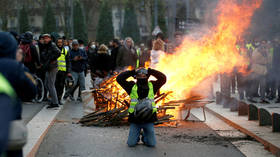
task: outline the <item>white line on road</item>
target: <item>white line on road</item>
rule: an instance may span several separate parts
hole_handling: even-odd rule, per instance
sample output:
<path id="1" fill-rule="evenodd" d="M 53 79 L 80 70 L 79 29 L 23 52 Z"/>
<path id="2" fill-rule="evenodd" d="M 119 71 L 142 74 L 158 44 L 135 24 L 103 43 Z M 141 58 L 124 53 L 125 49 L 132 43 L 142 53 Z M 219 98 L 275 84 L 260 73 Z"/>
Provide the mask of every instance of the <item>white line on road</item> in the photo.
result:
<path id="1" fill-rule="evenodd" d="M 56 116 L 62 108 L 62 106 L 56 109 L 46 109 L 46 107 L 43 108 L 27 125 L 28 131 L 28 141 L 23 150 L 24 156 L 25 157 L 31 157 L 35 156 L 38 149 L 41 143 L 49 128 L 50 128 L 54 121 Z"/>

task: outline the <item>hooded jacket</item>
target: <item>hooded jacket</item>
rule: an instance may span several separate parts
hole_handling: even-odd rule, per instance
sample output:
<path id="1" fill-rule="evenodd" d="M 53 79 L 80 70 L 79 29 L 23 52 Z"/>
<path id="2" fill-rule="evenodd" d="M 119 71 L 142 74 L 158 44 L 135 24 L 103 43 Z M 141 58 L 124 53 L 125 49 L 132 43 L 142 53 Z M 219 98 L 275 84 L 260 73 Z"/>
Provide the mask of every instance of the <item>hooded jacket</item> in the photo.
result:
<path id="1" fill-rule="evenodd" d="M 49 44 L 44 44 L 41 51 L 40 52 L 41 62 L 43 65 L 43 69 L 47 71 L 49 71 L 53 69 L 58 67 L 58 63 L 57 60 L 60 56 L 61 55 L 61 51 L 58 48 L 55 43 L 51 42 L 47 43 Z"/>
<path id="2" fill-rule="evenodd" d="M 85 51 L 86 50 L 80 49 L 76 50 L 72 49 L 70 52 L 70 57 L 69 55 L 71 66 L 70 66 L 71 68 L 70 73 L 71 71 L 75 72 L 80 73 L 84 71 L 85 69 L 86 71 L 87 65 L 88 57 Z M 81 56 L 82 58 L 82 60 L 75 61 L 74 58 L 77 56 Z"/>
<path id="3" fill-rule="evenodd" d="M 21 100 L 30 100 L 34 98 L 36 94 L 36 87 L 34 83 L 32 81 L 32 77 L 28 72 L 28 71 L 24 65 L 20 63 L 15 60 L 17 44 L 15 39 L 10 35 L 7 33 L 0 32 L 0 73 L 2 73 L 10 83 L 14 89 L 16 93 L 18 98 L 14 106 L 13 107 L 13 112 L 12 119 L 21 119 L 22 106 L 21 105 Z"/>
<path id="4" fill-rule="evenodd" d="M 118 68 L 123 68 L 127 66 L 131 66 L 135 68 L 136 66 L 136 64 L 138 57 L 136 50 L 134 46 L 134 43 L 132 39 L 130 38 L 126 38 L 123 46 L 121 48 L 120 46 L 119 53 L 117 55 L 116 64 Z M 127 44 L 127 40 L 131 39 L 132 43 L 131 47 L 128 47 Z"/>

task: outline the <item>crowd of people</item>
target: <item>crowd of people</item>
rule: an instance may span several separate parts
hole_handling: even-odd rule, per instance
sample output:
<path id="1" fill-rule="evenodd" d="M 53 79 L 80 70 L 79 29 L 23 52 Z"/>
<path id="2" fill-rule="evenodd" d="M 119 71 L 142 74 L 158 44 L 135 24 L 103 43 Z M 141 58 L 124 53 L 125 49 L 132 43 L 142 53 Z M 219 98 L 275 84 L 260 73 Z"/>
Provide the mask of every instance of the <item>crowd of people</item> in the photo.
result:
<path id="1" fill-rule="evenodd" d="M 239 67 L 237 67 L 231 75 L 227 74 L 221 74 L 221 89 L 222 93 L 228 96 L 235 93 L 237 89 L 239 95 L 239 99 L 243 100 L 246 99 L 250 102 L 255 103 L 271 103 L 274 99 L 276 103 L 280 103 L 280 79 L 279 75 L 280 57 L 280 42 L 279 37 L 275 37 L 273 40 L 257 39 L 251 42 L 247 41 L 240 42 L 235 45 L 238 51 L 246 60 L 246 69 Z"/>
<path id="2" fill-rule="evenodd" d="M 151 67 L 155 66 L 158 61 L 160 55 L 172 47 L 167 45 L 161 32 L 152 40 L 146 43 L 141 43 L 137 47 L 132 38 L 128 37 L 123 40 L 115 39 L 107 43 L 98 44 L 100 43 L 91 40 L 86 46 L 83 40 L 75 39 L 68 39 L 60 36 L 55 33 L 45 34 L 40 35 L 37 41 L 32 32 L 26 32 L 22 34 L 18 34 L 15 32 L 0 32 L 0 117 L 1 121 L 0 134 L 0 155 L 19 157 L 23 155 L 22 150 L 26 136 L 22 136 L 21 142 L 15 146 L 7 145 L 8 138 L 8 134 L 12 134 L 9 128 L 13 128 L 12 131 L 17 130 L 17 134 L 26 135 L 26 129 L 22 129 L 24 125 L 18 125 L 23 124 L 21 115 L 22 113 L 22 101 L 33 101 L 36 97 L 38 91 L 38 87 L 35 76 L 42 80 L 45 91 L 44 100 L 49 103 L 48 109 L 56 108 L 63 104 L 64 100 L 74 100 L 73 94 L 79 87 L 79 95 L 77 100 L 81 100 L 81 91 L 85 90 L 85 77 L 89 72 L 93 82 L 98 78 L 105 78 L 120 72 L 129 67 L 136 69 L 145 66 L 146 62 L 151 62 Z M 175 36 L 177 44 L 182 38 L 182 34 L 178 32 Z M 149 97 L 153 96 L 151 93 L 153 87 L 149 83 Z M 150 139 L 146 139 L 150 145 L 155 145 L 154 141 L 150 141 Z M 134 146 L 135 139 L 129 143 Z M 156 73 L 152 70 L 148 70 L 151 74 Z M 144 86 L 139 84 L 139 91 Z M 145 84 L 145 90 L 146 95 L 147 90 Z M 162 80 L 162 85 L 166 81 Z M 154 88 L 157 90 L 161 87 Z"/>

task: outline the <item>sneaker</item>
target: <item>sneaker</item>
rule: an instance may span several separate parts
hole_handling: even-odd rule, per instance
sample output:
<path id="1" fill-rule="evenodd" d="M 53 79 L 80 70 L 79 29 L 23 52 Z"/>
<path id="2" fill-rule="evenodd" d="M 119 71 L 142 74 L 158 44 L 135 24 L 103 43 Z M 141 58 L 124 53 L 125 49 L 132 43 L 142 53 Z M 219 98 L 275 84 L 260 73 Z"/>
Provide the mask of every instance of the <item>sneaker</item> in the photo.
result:
<path id="1" fill-rule="evenodd" d="M 47 106 L 47 109 L 50 109 L 59 107 L 59 105 L 57 104 L 49 104 L 51 105 Z"/>
<path id="2" fill-rule="evenodd" d="M 62 100 L 59 100 L 59 105 L 63 105 L 64 104 L 60 101 Z"/>
<path id="3" fill-rule="evenodd" d="M 252 98 L 248 98 L 248 101 L 252 103 L 257 103 L 257 101 L 256 101 Z"/>
<path id="4" fill-rule="evenodd" d="M 75 101 L 74 97 L 70 95 L 69 97 L 71 101 Z"/>
<path id="5" fill-rule="evenodd" d="M 63 100 L 66 100 L 69 96 L 70 95 L 66 94 L 63 96 Z"/>
<path id="6" fill-rule="evenodd" d="M 262 100 L 258 103 L 270 104 L 270 102 L 264 99 L 260 99 Z"/>
<path id="7" fill-rule="evenodd" d="M 81 97 L 77 97 L 77 101 L 83 102 L 82 101 Z"/>

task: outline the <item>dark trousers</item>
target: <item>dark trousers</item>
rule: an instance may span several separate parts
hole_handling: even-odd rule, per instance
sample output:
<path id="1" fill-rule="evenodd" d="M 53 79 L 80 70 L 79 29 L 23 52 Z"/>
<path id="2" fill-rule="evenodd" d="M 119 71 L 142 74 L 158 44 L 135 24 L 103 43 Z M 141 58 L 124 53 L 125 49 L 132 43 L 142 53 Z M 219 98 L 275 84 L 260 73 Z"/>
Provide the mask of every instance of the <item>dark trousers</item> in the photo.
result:
<path id="1" fill-rule="evenodd" d="M 22 150 L 12 151 L 7 151 L 6 154 L 7 157 L 23 157 L 23 150 L 21 149 Z"/>
<path id="2" fill-rule="evenodd" d="M 266 89 L 267 97 L 273 99 L 276 97 L 276 89 L 277 91 L 276 83 L 276 79 L 274 75 L 275 75 L 275 72 L 273 71 L 269 71 L 269 72 L 266 77 Z"/>
<path id="3" fill-rule="evenodd" d="M 230 74 L 221 74 L 221 93 L 226 96 L 230 97 L 231 93 L 231 87 L 230 89 L 231 85 L 231 79 L 229 75 Z"/>
<path id="4" fill-rule="evenodd" d="M 246 93 L 247 96 L 249 92 L 248 93 L 247 82 L 249 81 L 246 81 L 246 77 L 239 73 L 237 75 L 237 86 L 240 99 L 243 99 L 244 97 L 245 91 Z"/>
<path id="5" fill-rule="evenodd" d="M 58 100 L 61 100 L 63 94 L 63 90 L 65 85 L 65 81 L 67 73 L 64 71 L 58 71 L 56 78 L 55 87 L 56 87 Z"/>

